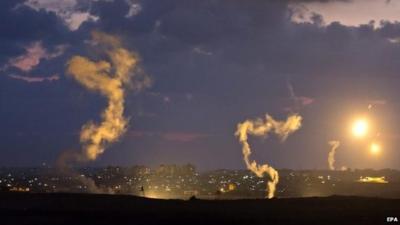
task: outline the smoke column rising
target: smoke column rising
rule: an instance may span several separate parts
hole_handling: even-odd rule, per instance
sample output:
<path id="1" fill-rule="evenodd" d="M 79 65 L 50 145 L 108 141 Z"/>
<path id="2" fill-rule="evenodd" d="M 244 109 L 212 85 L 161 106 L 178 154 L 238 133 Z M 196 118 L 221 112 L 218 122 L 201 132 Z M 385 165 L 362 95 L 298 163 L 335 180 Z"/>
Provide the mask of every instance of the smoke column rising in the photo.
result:
<path id="1" fill-rule="evenodd" d="M 72 77 L 89 90 L 98 92 L 107 98 L 108 104 L 106 108 L 101 115 L 102 121 L 97 124 L 91 121 L 83 125 L 80 135 L 80 141 L 83 147 L 81 152 L 69 151 L 64 151 L 59 157 L 57 161 L 57 166 L 60 171 L 75 177 L 93 193 L 113 193 L 112 189 L 99 188 L 91 178 L 80 175 L 68 167 L 67 162 L 82 162 L 90 160 L 94 160 L 105 151 L 107 145 L 117 141 L 127 129 L 128 121 L 124 116 L 124 108 L 125 88 L 129 87 L 135 90 L 140 90 L 151 85 L 151 80 L 137 67 L 138 59 L 136 54 L 122 47 L 121 41 L 117 37 L 103 33 L 94 31 L 90 43 L 98 50 L 105 51 L 107 60 L 93 61 L 87 58 L 80 56 L 73 56 L 67 64 L 67 74 Z"/>
<path id="2" fill-rule="evenodd" d="M 90 59 L 80 56 L 73 56 L 68 63 L 67 73 L 89 90 L 98 92 L 107 98 L 108 102 L 108 106 L 101 114 L 102 121 L 98 124 L 90 121 L 83 126 L 80 135 L 80 141 L 83 146 L 83 156 L 78 160 L 94 160 L 105 151 L 106 146 L 116 141 L 126 131 L 128 120 L 123 116 L 124 108 L 124 86 L 131 84 L 131 75 L 137 75 L 132 71 L 137 67 L 138 58 L 135 54 L 123 48 L 120 41 L 117 37 L 98 32 L 92 32 L 92 42 L 99 46 L 101 50 L 104 49 L 109 60 L 91 61 Z M 147 78 L 133 84 L 134 88 L 141 88 L 149 85 L 149 79 Z"/>
<path id="3" fill-rule="evenodd" d="M 331 149 L 329 153 L 328 154 L 328 161 L 329 169 L 331 170 L 335 170 L 334 164 L 335 162 L 335 157 L 336 149 L 340 146 L 340 142 L 338 141 L 330 141 L 328 142 L 331 147 Z"/>
<path id="4" fill-rule="evenodd" d="M 93 193 L 106 193 L 111 194 L 115 193 L 111 190 L 113 189 L 106 188 L 102 188 L 97 186 L 94 180 L 89 177 L 84 176 L 73 170 L 67 165 L 68 162 L 73 161 L 79 160 L 82 157 L 80 153 L 73 151 L 65 151 L 61 153 L 61 154 L 58 158 L 56 163 L 56 167 L 58 171 L 68 176 L 73 177 L 85 187 L 88 192 Z"/>
<path id="5" fill-rule="evenodd" d="M 267 114 L 265 120 L 260 119 L 252 120 L 247 120 L 237 125 L 237 129 L 235 134 L 238 138 L 240 143 L 242 144 L 242 148 L 243 158 L 246 164 L 247 168 L 259 177 L 264 177 L 265 173 L 269 175 L 270 179 L 267 184 L 267 198 L 273 198 L 275 193 L 276 186 L 279 181 L 279 172 L 269 165 L 268 164 L 258 165 L 256 161 L 250 162 L 251 149 L 248 140 L 248 135 L 261 136 L 267 136 L 271 132 L 277 135 L 281 140 L 281 141 L 285 141 L 289 135 L 299 129 L 301 126 L 302 117 L 298 114 L 294 114 L 288 117 L 286 121 L 280 121 L 274 120 L 271 116 Z"/>

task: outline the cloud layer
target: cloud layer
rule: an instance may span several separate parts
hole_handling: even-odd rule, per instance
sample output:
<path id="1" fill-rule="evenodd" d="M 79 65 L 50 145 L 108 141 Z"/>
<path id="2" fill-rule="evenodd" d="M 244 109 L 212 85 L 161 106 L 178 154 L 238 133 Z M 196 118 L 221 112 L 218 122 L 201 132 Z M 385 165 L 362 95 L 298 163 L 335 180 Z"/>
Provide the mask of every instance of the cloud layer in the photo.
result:
<path id="1" fill-rule="evenodd" d="M 341 140 L 347 116 L 368 111 L 368 106 L 388 133 L 396 134 L 400 132 L 392 123 L 400 107 L 397 100 L 399 82 L 400 26 L 392 9 L 398 9 L 396 1 L 389 2 L 391 9 L 381 14 L 375 13 L 385 8 L 381 1 L 376 1 L 379 5 L 370 8 L 371 14 L 365 17 L 357 1 L 301 1 L 302 5 L 317 13 L 309 23 L 292 21 L 290 5 L 300 1 L 255 0 L 251 1 L 221 0 L 188 0 L 184 2 L 175 0 L 95 1 L 84 0 L 53 3 L 49 1 L 21 1 L 5 0 L 0 2 L 0 20 L 6 22 L 1 24 L 0 59 L 0 121 L 4 129 L 0 132 L 5 148 L 0 153 L 0 163 L 39 164 L 43 161 L 51 162 L 60 149 L 78 148 L 80 144 L 77 134 L 84 122 L 92 119 L 96 122 L 102 118 L 92 118 L 107 106 L 107 101 L 101 96 L 89 92 L 73 80 L 65 78 L 65 61 L 73 55 L 82 55 L 96 61 L 103 56 L 85 40 L 90 40 L 90 31 L 97 30 L 116 35 L 126 40 L 125 48 L 140 54 L 143 70 L 154 78 L 154 84 L 148 92 L 126 91 L 125 115 L 132 117 L 133 125 L 128 131 L 145 131 L 156 135 L 124 139 L 104 154 L 99 164 L 153 164 L 159 162 L 193 162 L 201 168 L 244 168 L 239 153 L 233 154 L 231 149 L 237 149 L 237 143 L 231 134 L 237 121 L 257 115 L 261 112 L 269 112 L 281 118 L 289 112 L 301 112 L 306 125 L 300 133 L 282 145 L 271 140 L 267 145 L 278 151 L 272 155 L 257 150 L 260 160 L 266 159 L 281 168 L 326 168 L 326 137 L 336 137 Z M 347 157 L 346 166 L 381 168 L 380 162 L 358 157 L 356 150 L 341 151 L 340 157 Z M 391 157 L 383 160 L 387 166 L 398 167 L 400 156 L 394 149 L 384 147 Z M 350 9 L 360 14 L 358 22 L 347 21 Z M 52 57 L 62 45 L 70 46 L 60 56 Z M 345 4 L 347 9 L 335 12 L 334 4 Z M 22 141 L 17 133 L 34 134 Z M 292 84 L 295 94 L 288 93 L 288 80 Z M 321 9 L 314 7 L 318 3 L 332 6 Z M 29 160 L 20 158 L 19 151 L 29 155 Z M 208 136 L 190 141 L 196 134 Z M 385 146 L 396 146 L 394 141 L 388 140 Z M 57 82 L 46 79 L 58 74 Z M 374 25 L 368 23 L 371 18 L 377 20 Z M 352 149 L 343 142 L 343 149 Z M 379 25 L 380 18 L 387 21 Z M 307 159 L 312 154 L 316 160 Z M 155 97 L 148 93 L 158 93 Z"/>
<path id="2" fill-rule="evenodd" d="M 61 1 L 43 0 L 27 0 L 22 4 L 36 11 L 44 10 L 44 11 L 53 13 L 63 21 L 67 25 L 70 30 L 74 31 L 78 29 L 84 22 L 89 21 L 95 22 L 100 18 L 94 15 L 93 15 L 87 10 L 82 10 L 80 9 L 78 0 L 65 0 Z M 88 1 L 89 5 L 91 0 Z"/>
<path id="3" fill-rule="evenodd" d="M 400 16 L 399 11 L 400 5 L 400 1 L 376 0 L 364 0 L 338 1 L 333 0 L 329 1 L 312 1 L 306 2 L 300 1 L 291 3 L 289 7 L 293 13 L 291 17 L 292 21 L 296 22 L 296 23 L 311 22 L 319 16 L 322 16 L 323 21 L 327 26 L 333 22 L 339 22 L 344 25 L 349 26 L 358 26 L 370 23 L 371 21 L 375 21 L 374 26 L 379 27 L 381 21 L 396 22 L 400 21 Z"/>

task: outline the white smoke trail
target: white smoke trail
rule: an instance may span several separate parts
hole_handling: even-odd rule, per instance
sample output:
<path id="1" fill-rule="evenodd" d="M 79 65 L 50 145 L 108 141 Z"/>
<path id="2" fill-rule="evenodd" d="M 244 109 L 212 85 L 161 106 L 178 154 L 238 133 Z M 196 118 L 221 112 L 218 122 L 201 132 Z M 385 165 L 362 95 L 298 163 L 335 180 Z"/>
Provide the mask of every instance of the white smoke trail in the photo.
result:
<path id="1" fill-rule="evenodd" d="M 340 142 L 338 141 L 333 140 L 328 142 L 331 147 L 331 149 L 329 153 L 328 154 L 328 161 L 329 169 L 331 170 L 335 170 L 335 166 L 334 165 L 335 161 L 335 157 L 336 149 L 340 146 Z"/>
<path id="2" fill-rule="evenodd" d="M 128 120 L 123 116 L 124 108 L 124 87 L 129 84 L 136 88 L 140 88 L 148 86 L 150 82 L 149 77 L 144 77 L 139 82 L 131 83 L 131 75 L 138 76 L 138 73 L 132 73 L 136 68 L 138 60 L 137 55 L 123 48 L 120 41 L 117 37 L 98 32 L 92 32 L 92 43 L 95 43 L 105 50 L 109 60 L 91 61 L 90 59 L 80 56 L 73 56 L 68 63 L 67 73 L 88 89 L 93 91 L 97 91 L 108 99 L 108 106 L 101 115 L 102 121 L 98 124 L 91 121 L 85 124 L 82 128 L 80 135 L 80 140 L 83 145 L 83 156 L 80 160 L 95 160 L 98 156 L 104 152 L 107 145 L 116 141 L 126 131 Z"/>
<path id="3" fill-rule="evenodd" d="M 301 126 L 302 117 L 298 114 L 294 114 L 288 117 L 286 121 L 279 121 L 275 120 L 267 114 L 265 121 L 261 119 L 251 120 L 247 120 L 237 125 L 237 129 L 235 134 L 239 139 L 240 143 L 242 144 L 242 148 L 243 158 L 245 162 L 248 169 L 254 173 L 259 177 L 263 177 L 266 172 L 269 175 L 270 179 L 267 184 L 267 198 L 273 198 L 275 193 L 276 186 L 279 181 L 279 176 L 278 172 L 274 168 L 267 164 L 258 165 L 256 161 L 250 162 L 251 149 L 248 140 L 248 135 L 261 136 L 267 136 L 271 132 L 275 133 L 279 138 L 280 136 L 281 141 L 285 141 L 289 135 L 299 129 Z"/>

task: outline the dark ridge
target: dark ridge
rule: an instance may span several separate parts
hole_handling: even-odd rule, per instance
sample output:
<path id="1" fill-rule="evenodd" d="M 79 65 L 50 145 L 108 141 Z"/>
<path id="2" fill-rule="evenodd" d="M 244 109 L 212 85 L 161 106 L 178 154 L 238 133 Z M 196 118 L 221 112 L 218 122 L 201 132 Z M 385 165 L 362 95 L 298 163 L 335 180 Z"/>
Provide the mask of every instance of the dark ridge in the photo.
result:
<path id="1" fill-rule="evenodd" d="M 198 199 L 186 201 L 182 200 L 167 200 L 153 199 L 124 195 L 75 194 L 65 193 L 54 193 L 50 194 L 38 193 L 0 193 L 0 224 L 37 225 L 53 225 L 108 224 L 112 225 L 121 224 L 143 224 L 147 225 L 156 224 L 216 224 L 220 225 L 231 224 L 314 224 L 387 224 L 387 217 L 395 217 L 400 218 L 400 199 L 391 199 L 364 197 L 346 196 L 295 198 L 244 200 L 204 200 Z"/>

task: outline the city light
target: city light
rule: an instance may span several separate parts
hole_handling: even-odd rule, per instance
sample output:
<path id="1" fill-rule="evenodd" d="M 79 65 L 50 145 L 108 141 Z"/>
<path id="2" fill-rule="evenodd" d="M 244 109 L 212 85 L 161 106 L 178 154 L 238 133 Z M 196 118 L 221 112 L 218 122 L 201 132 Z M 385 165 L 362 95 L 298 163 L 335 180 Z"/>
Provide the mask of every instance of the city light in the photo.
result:
<path id="1" fill-rule="evenodd" d="M 368 177 L 363 177 L 361 176 L 358 181 L 358 182 L 365 183 L 388 183 L 388 182 L 385 178 L 384 176 L 380 177 L 372 177 L 366 176 Z"/>

